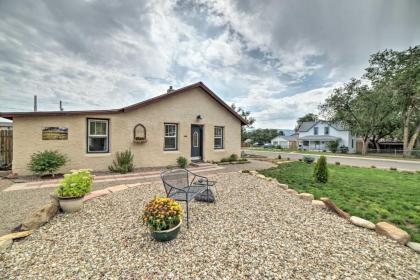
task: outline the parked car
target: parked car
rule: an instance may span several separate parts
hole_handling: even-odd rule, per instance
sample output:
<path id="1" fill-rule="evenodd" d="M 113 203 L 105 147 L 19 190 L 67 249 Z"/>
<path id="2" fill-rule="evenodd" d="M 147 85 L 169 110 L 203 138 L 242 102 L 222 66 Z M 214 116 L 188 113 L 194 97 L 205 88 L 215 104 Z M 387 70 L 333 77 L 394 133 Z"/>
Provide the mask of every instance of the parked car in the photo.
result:
<path id="1" fill-rule="evenodd" d="M 265 143 L 264 146 L 264 148 L 273 148 L 273 145 L 270 143 Z"/>
<path id="2" fill-rule="evenodd" d="M 343 153 L 348 153 L 349 150 L 348 147 L 344 146 L 340 146 L 339 149 L 340 152 Z"/>
<path id="3" fill-rule="evenodd" d="M 265 144 L 257 142 L 252 145 L 254 147 L 261 147 Z"/>

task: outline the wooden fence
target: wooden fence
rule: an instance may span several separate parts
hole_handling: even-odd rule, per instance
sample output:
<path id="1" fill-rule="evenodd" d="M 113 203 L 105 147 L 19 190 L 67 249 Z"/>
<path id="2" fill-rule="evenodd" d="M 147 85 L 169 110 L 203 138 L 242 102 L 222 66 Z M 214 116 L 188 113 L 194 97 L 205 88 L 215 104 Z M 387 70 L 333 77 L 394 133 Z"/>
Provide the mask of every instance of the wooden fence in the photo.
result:
<path id="1" fill-rule="evenodd" d="M 12 156 L 13 147 L 13 143 L 12 139 L 13 135 L 13 131 L 11 130 L 0 130 L 0 164 L 4 164 L 9 165 L 12 163 L 13 154 Z"/>

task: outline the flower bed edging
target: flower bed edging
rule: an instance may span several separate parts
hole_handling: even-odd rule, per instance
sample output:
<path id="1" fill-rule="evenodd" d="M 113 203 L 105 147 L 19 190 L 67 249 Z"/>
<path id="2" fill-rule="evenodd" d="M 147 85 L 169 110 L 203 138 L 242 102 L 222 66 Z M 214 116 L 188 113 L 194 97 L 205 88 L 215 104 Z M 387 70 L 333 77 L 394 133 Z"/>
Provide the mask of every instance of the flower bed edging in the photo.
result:
<path id="1" fill-rule="evenodd" d="M 406 246 L 420 254 L 420 243 L 412 242 L 408 242 L 411 238 L 409 234 L 405 231 L 394 225 L 390 223 L 384 222 L 378 222 L 376 225 L 369 221 L 356 216 L 352 216 L 335 205 L 331 199 L 326 197 L 324 197 L 319 200 L 312 199 L 311 204 L 315 207 L 321 207 L 321 201 L 326 208 L 336 213 L 340 217 L 344 218 L 351 224 L 355 226 L 362 227 L 371 230 L 375 230 L 376 233 L 386 236 L 402 245 Z M 254 170 L 240 173 L 247 173 L 253 176 L 270 181 L 276 181 L 283 190 L 288 193 L 292 195 L 296 195 L 301 199 L 309 201 L 309 197 L 307 193 L 299 193 L 293 189 L 289 189 L 287 184 L 282 184 L 270 177 L 267 177 L 261 174 Z"/>

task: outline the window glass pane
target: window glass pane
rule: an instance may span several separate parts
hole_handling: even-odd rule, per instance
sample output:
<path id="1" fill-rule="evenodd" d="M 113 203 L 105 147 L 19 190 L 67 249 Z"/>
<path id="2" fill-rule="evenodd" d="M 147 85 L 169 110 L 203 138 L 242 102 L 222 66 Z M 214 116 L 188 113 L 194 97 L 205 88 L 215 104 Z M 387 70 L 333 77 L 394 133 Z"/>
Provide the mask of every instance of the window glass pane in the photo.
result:
<path id="1" fill-rule="evenodd" d="M 95 133 L 95 122 L 91 121 L 89 121 L 89 134 L 91 135 Z"/>
<path id="2" fill-rule="evenodd" d="M 89 151 L 92 152 L 103 152 L 107 151 L 107 148 L 108 142 L 106 137 L 89 137 Z"/>
<path id="3" fill-rule="evenodd" d="M 165 127 L 165 136 L 176 136 L 176 125 L 170 124 L 166 124 Z"/>
<path id="4" fill-rule="evenodd" d="M 172 137 L 166 137 L 164 141 L 165 141 L 165 149 L 176 149 L 176 138 Z"/>
<path id="5" fill-rule="evenodd" d="M 324 134 L 329 134 L 329 127 L 325 127 L 324 130 Z"/>
<path id="6" fill-rule="evenodd" d="M 104 122 L 98 122 L 100 121 L 96 122 L 96 128 L 95 135 L 106 135 L 106 123 Z"/>
<path id="7" fill-rule="evenodd" d="M 314 135 L 318 135 L 318 127 L 315 127 L 314 130 Z"/>
<path id="8" fill-rule="evenodd" d="M 199 135 L 197 131 L 196 130 L 193 134 L 193 147 L 197 147 L 199 146 L 198 142 L 199 144 Z"/>
<path id="9" fill-rule="evenodd" d="M 214 141 L 214 147 L 217 148 L 222 148 L 222 139 L 220 138 L 215 138 Z"/>

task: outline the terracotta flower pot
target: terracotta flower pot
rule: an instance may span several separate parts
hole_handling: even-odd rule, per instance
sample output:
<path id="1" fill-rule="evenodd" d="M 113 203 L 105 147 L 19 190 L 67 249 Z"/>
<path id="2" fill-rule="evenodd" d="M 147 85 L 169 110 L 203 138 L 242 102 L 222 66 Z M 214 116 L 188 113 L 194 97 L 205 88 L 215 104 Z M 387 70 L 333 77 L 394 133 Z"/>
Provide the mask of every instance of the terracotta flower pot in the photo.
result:
<path id="1" fill-rule="evenodd" d="M 170 241 L 176 238 L 179 232 L 181 227 L 182 221 L 180 221 L 178 225 L 170 229 L 161 231 L 155 231 L 151 230 L 151 234 L 154 239 L 160 242 L 163 242 Z"/>
<path id="2" fill-rule="evenodd" d="M 78 211 L 82 209 L 83 205 L 83 197 L 73 198 L 75 197 L 58 197 L 60 206 L 63 211 L 67 213 L 77 212 Z"/>

